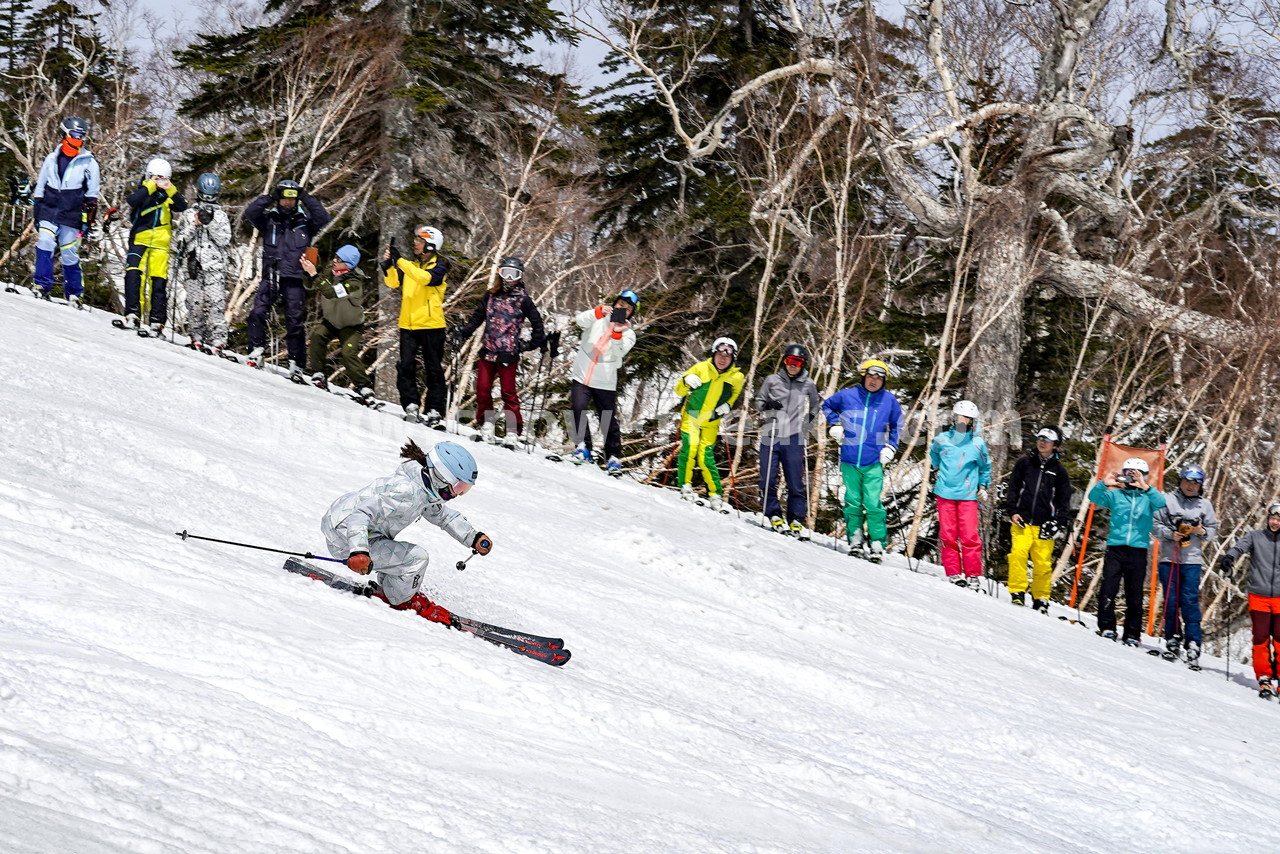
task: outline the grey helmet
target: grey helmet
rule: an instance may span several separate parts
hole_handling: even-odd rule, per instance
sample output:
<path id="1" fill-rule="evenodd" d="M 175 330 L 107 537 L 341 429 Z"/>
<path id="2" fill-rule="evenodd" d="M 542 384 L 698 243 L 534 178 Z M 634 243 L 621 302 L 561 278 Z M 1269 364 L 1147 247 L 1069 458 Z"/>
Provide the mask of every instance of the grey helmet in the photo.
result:
<path id="1" fill-rule="evenodd" d="M 221 188 L 221 183 L 220 179 L 216 174 L 207 172 L 200 175 L 196 183 L 197 195 L 198 201 L 209 202 L 216 202 L 220 194 Z"/>
<path id="2" fill-rule="evenodd" d="M 85 119 L 75 116 L 68 116 L 62 120 L 60 127 L 64 135 L 83 140 L 89 134 L 89 124 Z"/>

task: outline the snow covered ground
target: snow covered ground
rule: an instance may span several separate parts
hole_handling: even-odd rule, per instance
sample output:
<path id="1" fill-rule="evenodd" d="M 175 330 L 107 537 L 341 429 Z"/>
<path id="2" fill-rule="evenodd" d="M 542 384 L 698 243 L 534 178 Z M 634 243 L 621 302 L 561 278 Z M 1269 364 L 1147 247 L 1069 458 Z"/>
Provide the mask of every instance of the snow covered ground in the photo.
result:
<path id="1" fill-rule="evenodd" d="M 391 472 L 406 434 L 425 444 L 443 435 L 229 362 L 111 329 L 108 316 L 38 302 L 25 295 L 0 294 L 0 748 L 0 852 L 478 852 L 1201 852 L 1254 851 L 1280 793 L 1280 711 L 1211 659 L 1200 674 L 1100 640 L 1090 631 L 893 566 L 875 567 L 679 503 L 671 493 L 497 448 L 473 446 L 482 468 L 478 488 L 456 505 L 495 539 L 495 552 L 456 572 L 462 548 L 425 523 L 408 532 L 433 552 L 427 592 L 460 614 L 565 638 L 575 657 L 559 670 L 282 571 L 278 555 L 178 540 L 175 530 L 322 551 L 317 519 L 335 496 Z"/>

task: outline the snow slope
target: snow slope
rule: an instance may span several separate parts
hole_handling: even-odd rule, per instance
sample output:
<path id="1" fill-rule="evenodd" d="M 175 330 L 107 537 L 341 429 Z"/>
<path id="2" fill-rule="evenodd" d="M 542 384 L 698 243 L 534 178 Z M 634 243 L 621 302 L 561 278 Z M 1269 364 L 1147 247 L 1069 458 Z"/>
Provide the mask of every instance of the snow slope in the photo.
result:
<path id="1" fill-rule="evenodd" d="M 425 523 L 406 532 L 433 552 L 427 592 L 461 614 L 565 638 L 575 657 L 561 671 L 282 571 L 277 555 L 177 540 L 177 530 L 301 549 L 323 549 L 317 519 L 335 496 L 391 472 L 406 434 L 428 443 L 443 435 L 244 367 L 109 328 L 108 317 L 0 293 L 0 566 L 0 852 L 557 852 L 1218 852 L 1251 849 L 1279 792 L 1280 712 L 1211 660 L 1199 675 L 1101 640 L 1091 632 L 897 567 L 875 567 L 679 503 L 671 493 L 497 448 L 476 447 L 481 485 L 457 505 L 496 540 L 493 554 L 454 570 L 465 550 Z"/>

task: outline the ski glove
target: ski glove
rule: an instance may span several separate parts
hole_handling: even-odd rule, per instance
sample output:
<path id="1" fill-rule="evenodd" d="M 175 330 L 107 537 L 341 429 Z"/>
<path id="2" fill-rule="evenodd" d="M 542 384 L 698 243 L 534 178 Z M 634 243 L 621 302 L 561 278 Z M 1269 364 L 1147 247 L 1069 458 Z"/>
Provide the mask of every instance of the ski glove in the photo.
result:
<path id="1" fill-rule="evenodd" d="M 1221 573 L 1229 573 L 1231 570 L 1236 559 L 1229 554 L 1223 554 L 1218 563 L 1218 568 Z"/>
<path id="2" fill-rule="evenodd" d="M 780 410 L 783 408 L 783 404 L 779 401 L 773 400 L 766 400 L 761 406 L 761 410 L 764 411 Z"/>
<path id="3" fill-rule="evenodd" d="M 485 534 L 481 532 L 476 534 L 472 544 L 473 550 L 481 555 L 487 555 L 491 551 L 493 544 L 491 539 Z"/>
<path id="4" fill-rule="evenodd" d="M 685 384 L 690 391 L 695 390 L 703 384 L 701 378 L 695 375 L 690 374 L 684 376 L 683 379 Z"/>
<path id="5" fill-rule="evenodd" d="M 986 503 L 988 499 L 989 495 L 987 488 L 980 486 L 977 491 L 977 500 L 981 503 Z"/>
<path id="6" fill-rule="evenodd" d="M 887 445 L 880 450 L 879 459 L 882 466 L 887 465 L 893 460 L 897 449 Z"/>
<path id="7" fill-rule="evenodd" d="M 98 200 L 86 200 L 82 203 L 83 221 L 87 226 L 91 227 L 96 224 L 98 204 Z"/>
<path id="8" fill-rule="evenodd" d="M 1050 540 L 1055 539 L 1061 529 L 1060 525 L 1056 520 L 1050 519 L 1042 524 L 1039 528 L 1038 539 L 1043 540 Z"/>
<path id="9" fill-rule="evenodd" d="M 828 431 L 829 436 L 838 442 L 842 442 L 844 437 L 844 431 L 842 425 L 836 424 L 830 427 Z"/>
<path id="10" fill-rule="evenodd" d="M 723 418 L 729 414 L 731 410 L 730 406 L 727 402 L 717 407 L 714 411 L 715 418 Z"/>
<path id="11" fill-rule="evenodd" d="M 346 561 L 347 567 L 358 574 L 366 575 L 371 571 L 372 566 L 369 554 L 365 552 L 355 552 L 348 557 Z"/>

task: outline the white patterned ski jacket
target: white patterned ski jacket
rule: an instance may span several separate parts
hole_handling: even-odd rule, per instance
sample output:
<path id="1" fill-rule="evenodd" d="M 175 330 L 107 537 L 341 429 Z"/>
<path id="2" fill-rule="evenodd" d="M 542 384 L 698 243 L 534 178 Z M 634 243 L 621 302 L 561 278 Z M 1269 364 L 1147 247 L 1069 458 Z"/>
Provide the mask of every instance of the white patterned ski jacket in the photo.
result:
<path id="1" fill-rule="evenodd" d="M 322 521 L 322 529 L 330 541 L 347 543 L 347 554 L 333 556 L 344 558 L 355 552 L 369 552 L 369 540 L 378 538 L 393 539 L 403 530 L 421 518 L 442 529 L 463 545 L 471 546 L 478 532 L 460 512 L 446 508 L 441 498 L 424 484 L 422 464 L 409 460 L 401 464 L 394 475 L 378 479 L 360 490 L 340 496 L 330 507 Z"/>

